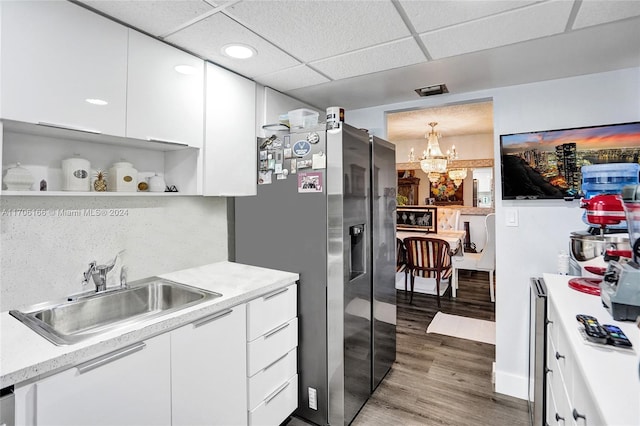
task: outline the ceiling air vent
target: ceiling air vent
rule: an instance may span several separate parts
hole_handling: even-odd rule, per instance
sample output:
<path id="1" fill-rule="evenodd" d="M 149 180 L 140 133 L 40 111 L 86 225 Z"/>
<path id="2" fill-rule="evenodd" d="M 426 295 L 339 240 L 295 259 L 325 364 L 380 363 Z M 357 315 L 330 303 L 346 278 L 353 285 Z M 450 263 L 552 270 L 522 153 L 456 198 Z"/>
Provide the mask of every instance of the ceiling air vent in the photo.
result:
<path id="1" fill-rule="evenodd" d="M 445 93 L 449 93 L 448 89 L 446 84 L 440 84 L 436 85 L 428 86 L 421 88 L 415 90 L 418 95 L 422 97 L 442 94 Z"/>

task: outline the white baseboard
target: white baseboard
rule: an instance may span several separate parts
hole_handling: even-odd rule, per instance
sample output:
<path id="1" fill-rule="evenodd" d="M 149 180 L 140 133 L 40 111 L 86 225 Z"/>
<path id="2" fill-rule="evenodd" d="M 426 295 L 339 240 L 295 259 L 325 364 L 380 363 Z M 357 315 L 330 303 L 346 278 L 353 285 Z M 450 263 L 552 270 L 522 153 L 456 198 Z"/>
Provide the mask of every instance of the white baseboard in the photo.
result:
<path id="1" fill-rule="evenodd" d="M 523 376 L 515 375 L 496 370 L 495 373 L 495 392 L 521 399 L 528 400 L 528 389 L 529 379 Z"/>

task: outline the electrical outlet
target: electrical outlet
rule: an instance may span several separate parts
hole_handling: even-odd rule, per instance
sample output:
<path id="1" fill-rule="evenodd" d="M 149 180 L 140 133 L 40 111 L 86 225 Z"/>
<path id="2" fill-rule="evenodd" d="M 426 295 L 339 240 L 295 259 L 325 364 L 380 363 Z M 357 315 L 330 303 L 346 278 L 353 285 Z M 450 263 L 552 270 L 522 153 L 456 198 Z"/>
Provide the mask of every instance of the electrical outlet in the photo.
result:
<path id="1" fill-rule="evenodd" d="M 308 390 L 309 408 L 315 410 L 317 410 L 317 390 L 314 388 L 309 387 Z"/>

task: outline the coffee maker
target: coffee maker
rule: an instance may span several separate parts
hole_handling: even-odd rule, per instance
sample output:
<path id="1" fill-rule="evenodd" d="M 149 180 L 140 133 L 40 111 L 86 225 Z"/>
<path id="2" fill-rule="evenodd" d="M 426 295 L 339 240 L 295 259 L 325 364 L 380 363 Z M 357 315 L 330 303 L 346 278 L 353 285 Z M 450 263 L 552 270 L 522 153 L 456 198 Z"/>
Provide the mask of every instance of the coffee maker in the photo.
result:
<path id="1" fill-rule="evenodd" d="M 612 316 L 614 320 L 623 320 L 635 321 L 640 315 L 640 191 L 640 185 L 630 185 L 622 188 L 621 198 L 626 216 L 629 239 L 631 249 L 628 256 L 616 261 L 609 262 L 609 266 L 600 285 L 600 291 L 602 303 Z"/>

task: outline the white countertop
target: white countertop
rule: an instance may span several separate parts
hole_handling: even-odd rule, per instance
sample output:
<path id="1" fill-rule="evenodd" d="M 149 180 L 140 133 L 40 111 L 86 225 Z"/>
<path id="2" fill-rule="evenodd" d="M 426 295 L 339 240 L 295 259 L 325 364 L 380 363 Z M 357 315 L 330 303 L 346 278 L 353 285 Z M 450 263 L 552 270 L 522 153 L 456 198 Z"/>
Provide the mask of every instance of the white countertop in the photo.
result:
<path id="1" fill-rule="evenodd" d="M 640 425 L 640 380 L 639 375 L 640 331 L 633 322 L 615 321 L 609 313 L 602 305 L 600 297 L 579 292 L 570 288 L 567 281 L 573 277 L 551 274 L 543 275 L 550 301 L 557 310 L 560 320 L 575 354 L 577 367 L 584 378 L 591 394 L 597 402 L 603 419 L 611 426 Z M 596 317 L 601 324 L 613 324 L 621 328 L 633 345 L 633 350 L 614 348 L 608 345 L 597 345 L 586 343 L 579 332 L 579 325 L 576 319 L 576 314 L 586 314 Z"/>
<path id="2" fill-rule="evenodd" d="M 274 290 L 284 287 L 299 279 L 299 274 L 239 264 L 225 261 L 161 275 L 160 277 L 181 283 L 220 293 L 222 297 L 175 312 L 98 336 L 79 343 L 67 346 L 57 346 L 36 333 L 6 312 L 0 313 L 0 388 L 35 379 L 89 360 L 104 354 L 192 322 L 197 319 L 227 308 L 243 303 Z"/>

